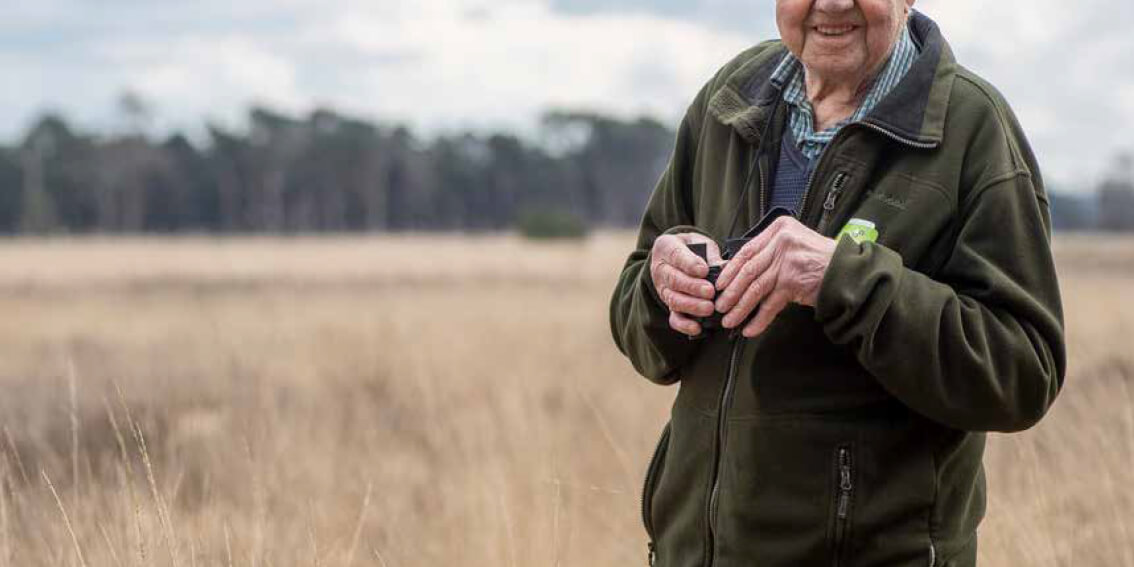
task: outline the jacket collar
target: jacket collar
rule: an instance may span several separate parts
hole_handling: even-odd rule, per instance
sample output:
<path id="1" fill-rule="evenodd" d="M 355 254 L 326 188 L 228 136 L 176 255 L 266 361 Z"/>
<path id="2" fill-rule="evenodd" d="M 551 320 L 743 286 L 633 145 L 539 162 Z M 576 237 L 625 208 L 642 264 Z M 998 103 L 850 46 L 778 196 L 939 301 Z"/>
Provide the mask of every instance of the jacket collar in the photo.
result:
<path id="1" fill-rule="evenodd" d="M 911 69 L 898 84 L 862 121 L 899 140 L 918 147 L 935 147 L 942 141 L 947 108 L 956 70 L 954 55 L 935 22 L 918 11 L 913 11 L 909 23 L 911 34 L 921 50 Z M 726 77 L 710 98 L 707 109 L 719 121 L 734 128 L 744 138 L 752 144 L 759 141 L 774 102 L 782 93 L 770 80 L 772 73 L 788 52 L 782 43 L 778 42 L 744 62 Z"/>

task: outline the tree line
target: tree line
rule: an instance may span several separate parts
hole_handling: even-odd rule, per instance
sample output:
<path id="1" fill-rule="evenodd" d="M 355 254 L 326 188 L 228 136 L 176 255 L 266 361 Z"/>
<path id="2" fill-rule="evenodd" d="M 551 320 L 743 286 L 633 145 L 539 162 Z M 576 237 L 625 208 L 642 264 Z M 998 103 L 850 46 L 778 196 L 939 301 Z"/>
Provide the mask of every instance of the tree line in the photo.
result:
<path id="1" fill-rule="evenodd" d="M 208 125 L 206 142 L 196 144 L 180 133 L 158 142 L 137 133 L 103 136 L 78 131 L 59 115 L 47 115 L 36 121 L 17 145 L 0 148 L 0 233 L 268 232 L 273 233 L 340 231 L 498 230 L 512 228 L 523 214 L 554 212 L 582 219 L 587 225 L 619 227 L 636 225 L 653 185 L 665 165 L 675 133 L 653 119 L 621 120 L 590 113 L 550 112 L 543 117 L 539 140 L 527 141 L 509 133 L 482 134 L 460 133 L 424 141 L 403 127 L 377 125 L 322 109 L 300 119 L 264 108 L 252 108 L 245 132 Z"/>
<path id="2" fill-rule="evenodd" d="M 1052 219 L 1056 230 L 1134 231 L 1134 155 L 1123 152 L 1114 155 L 1110 166 L 1092 192 L 1051 192 Z"/>
<path id="3" fill-rule="evenodd" d="M 556 111 L 544 115 L 537 139 L 524 139 L 510 133 L 460 133 L 423 140 L 401 126 L 376 124 L 323 109 L 298 118 L 257 106 L 248 112 L 247 127 L 239 131 L 210 124 L 204 140 L 193 141 L 179 133 L 158 141 L 142 135 L 140 126 L 125 134 L 103 135 L 79 131 L 58 115 L 48 114 L 33 123 L 21 140 L 0 150 L 0 234 L 229 232 L 282 233 L 368 231 L 484 231 L 513 229 L 522 218 L 574 218 L 591 227 L 636 227 L 649 195 L 673 148 L 674 130 L 653 119 L 622 120 L 598 114 Z M 1134 159 L 1122 155 L 1094 193 L 1052 193 L 1052 214 L 1057 229 L 1134 230 Z M 142 102 L 126 96 L 121 104 L 139 123 L 145 118 Z"/>

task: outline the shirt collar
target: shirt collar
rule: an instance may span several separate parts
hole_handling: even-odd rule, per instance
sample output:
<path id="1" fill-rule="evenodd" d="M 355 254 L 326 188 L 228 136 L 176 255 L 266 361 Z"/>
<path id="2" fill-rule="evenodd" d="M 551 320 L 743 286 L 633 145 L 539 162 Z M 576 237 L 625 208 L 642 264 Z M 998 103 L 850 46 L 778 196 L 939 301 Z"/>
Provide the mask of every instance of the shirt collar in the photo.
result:
<path id="1" fill-rule="evenodd" d="M 950 46 L 933 20 L 915 9 L 910 12 L 908 27 L 918 53 L 911 67 L 897 84 L 861 122 L 871 125 L 880 135 L 924 149 L 938 148 L 943 141 L 945 121 L 959 68 Z M 770 40 L 753 46 L 728 62 L 706 86 L 708 101 L 705 109 L 716 121 L 733 129 L 749 143 L 759 143 L 777 101 L 782 101 L 782 91 L 770 81 L 772 73 L 788 53 L 781 40 Z"/>

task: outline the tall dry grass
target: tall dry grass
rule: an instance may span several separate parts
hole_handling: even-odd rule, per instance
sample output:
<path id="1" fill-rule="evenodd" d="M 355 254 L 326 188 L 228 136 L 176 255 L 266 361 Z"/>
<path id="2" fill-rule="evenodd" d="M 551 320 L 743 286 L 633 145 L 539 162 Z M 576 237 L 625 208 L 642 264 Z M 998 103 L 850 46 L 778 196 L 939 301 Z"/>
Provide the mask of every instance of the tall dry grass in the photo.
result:
<path id="1" fill-rule="evenodd" d="M 639 379 L 612 346 L 606 316 L 607 299 L 631 239 L 610 233 L 579 244 L 534 244 L 507 237 L 434 237 L 8 241 L 0 250 L 0 566 L 170 565 L 587 566 L 643 564 L 645 548 L 637 514 L 639 481 L 674 392 Z M 1041 426 L 1025 434 L 992 437 L 989 444 L 990 512 L 981 532 L 983 566 L 1134 565 L 1134 293 L 1134 241 L 1076 237 L 1060 239 L 1057 247 L 1067 312 L 1071 370 L 1064 395 Z"/>

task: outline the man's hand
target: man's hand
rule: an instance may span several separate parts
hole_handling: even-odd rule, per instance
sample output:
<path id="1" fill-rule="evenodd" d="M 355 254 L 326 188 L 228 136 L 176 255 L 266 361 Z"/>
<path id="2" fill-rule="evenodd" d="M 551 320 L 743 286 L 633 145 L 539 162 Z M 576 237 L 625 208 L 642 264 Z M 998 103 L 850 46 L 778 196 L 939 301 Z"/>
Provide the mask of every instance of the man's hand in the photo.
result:
<path id="1" fill-rule="evenodd" d="M 716 301 L 716 310 L 726 314 L 721 324 L 727 328 L 735 328 L 748 318 L 754 309 L 759 305 L 756 315 L 742 330 L 743 336 L 750 338 L 764 332 L 778 314 L 791 302 L 814 307 L 819 289 L 838 242 L 823 236 L 811 230 L 794 218 L 785 216 L 777 219 L 764 231 L 748 243 L 727 263 L 717 281 L 717 288 L 723 291 Z"/>
<path id="2" fill-rule="evenodd" d="M 706 280 L 710 266 L 688 248 L 688 244 L 707 243 L 707 256 L 713 265 L 719 264 L 721 260 L 718 245 L 711 239 L 698 233 L 682 233 L 673 235 L 662 235 L 655 240 L 651 252 L 650 275 L 660 298 L 670 310 L 669 324 L 674 330 L 690 336 L 698 336 L 701 332 L 701 326 L 690 317 L 705 317 L 713 315 L 715 288 Z"/>

